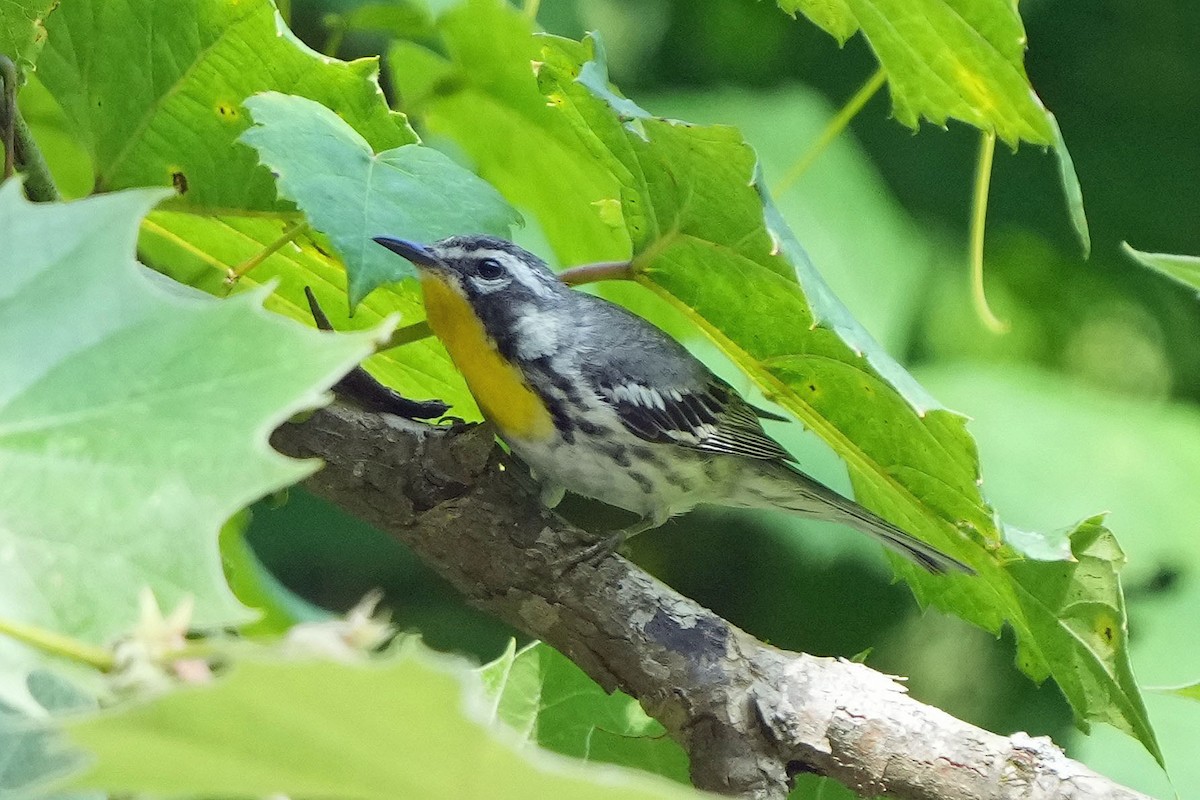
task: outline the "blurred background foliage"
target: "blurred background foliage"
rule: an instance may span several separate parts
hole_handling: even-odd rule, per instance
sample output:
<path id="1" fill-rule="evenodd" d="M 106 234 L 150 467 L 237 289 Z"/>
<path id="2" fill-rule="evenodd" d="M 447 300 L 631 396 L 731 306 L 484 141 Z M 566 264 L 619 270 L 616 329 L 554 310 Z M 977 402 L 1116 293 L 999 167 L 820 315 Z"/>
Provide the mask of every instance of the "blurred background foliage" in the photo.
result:
<path id="1" fill-rule="evenodd" d="M 977 132 L 959 124 L 913 133 L 889 119 L 890 100 L 881 91 L 854 120 L 847 133 L 776 200 L 823 274 L 853 312 L 942 402 L 974 419 L 987 494 L 1007 522 L 1032 529 L 1053 530 L 1105 509 L 1130 561 L 1124 573 L 1135 667 L 1142 686 L 1179 685 L 1200 678 L 1200 491 L 1200 305 L 1193 293 L 1136 265 L 1118 249 L 1122 240 L 1149 251 L 1200 254 L 1200 47 L 1200 5 L 1187 0 L 1131 4 L 1108 0 L 1028 0 L 1020 5 L 1031 44 L 1026 63 L 1033 85 L 1058 119 L 1082 182 L 1094 253 L 1084 262 L 1070 227 L 1052 156 L 1032 147 L 997 154 L 988 221 L 986 284 L 993 309 L 1013 327 L 1007 336 L 988 333 L 969 306 L 966 237 Z M 632 542 L 632 557 L 670 583 L 756 635 L 782 647 L 850 658 L 862 654 L 876 669 L 908 676 L 912 694 L 993 731 L 1047 734 L 1114 779 L 1161 796 L 1200 797 L 1200 763 L 1194 759 L 1200 710 L 1184 700 L 1152 693 L 1146 697 L 1174 780 L 1174 790 L 1138 744 L 1109 728 L 1076 734 L 1068 707 L 1052 684 L 1036 688 L 1012 666 L 1012 645 L 940 614 L 922 613 L 873 545 L 834 527 L 764 515 L 703 510 Z M 613 82 L 653 114 L 738 126 L 757 149 L 771 185 L 801 156 L 832 114 L 872 73 L 876 64 L 860 37 L 841 47 L 813 25 L 783 15 L 773 3 L 738 0 L 546 0 L 538 19 L 551 32 L 574 36 L 597 29 L 606 41 Z M 500 654 L 512 632 L 464 606 L 429 572 L 392 542 L 297 489 L 285 505 L 256 507 L 244 536 L 255 556 L 231 543 L 236 570 L 268 569 L 281 585 L 273 599 L 283 620 L 350 606 L 372 587 L 383 587 L 399 625 L 421 631 L 429 644 L 489 659 Z M 365 4 L 352 0 L 294 0 L 291 25 L 312 47 L 346 57 L 383 52 L 387 36 L 334 25 Z M 795 425 L 772 428 L 816 476 L 848 492 L 845 470 L 826 447 Z M 638 307 L 675 332 L 680 329 L 648 300 Z M 574 500 L 565 512 L 589 518 L 603 511 Z M 689 343 L 735 381 L 702 341 Z M 813 779 L 797 792 L 840 792 Z M 524 242 L 539 249 L 534 219 Z"/>

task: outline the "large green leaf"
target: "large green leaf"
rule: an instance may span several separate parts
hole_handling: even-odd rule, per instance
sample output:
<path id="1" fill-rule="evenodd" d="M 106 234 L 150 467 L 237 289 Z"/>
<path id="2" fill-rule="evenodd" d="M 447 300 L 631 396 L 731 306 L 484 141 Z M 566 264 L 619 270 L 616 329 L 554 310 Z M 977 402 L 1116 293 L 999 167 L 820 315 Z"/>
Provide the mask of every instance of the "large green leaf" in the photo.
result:
<path id="1" fill-rule="evenodd" d="M 147 585 L 169 606 L 187 595 L 195 597 L 197 625 L 225 625 L 249 618 L 224 583 L 217 545 L 218 529 L 234 512 L 265 494 L 303 479 L 317 465 L 280 457 L 266 444 L 270 431 L 296 412 L 322 403 L 321 391 L 371 350 L 373 335 L 322 335 L 262 310 L 262 291 L 221 302 L 169 293 L 150 283 L 132 258 L 140 219 L 163 194 L 159 191 L 124 192 L 67 204 L 28 205 L 14 181 L 0 187 L 0 327 L 6 339 L 0 354 L 0 469 L 6 477 L 0 490 L 0 551 L 5 557 L 4 580 L 0 582 L 0 615 L 99 644 L 129 627 L 137 617 L 137 592 Z M 17 663 L 30 663 L 29 654 L 4 642 L 5 690 L 11 690 Z"/>
<path id="2" fill-rule="evenodd" d="M 1141 264 L 1199 292 L 1200 292 L 1200 257 L 1193 256 L 1153 253 L 1138 251 L 1125 243 L 1124 248 L 1125 252 Z"/>
<path id="3" fill-rule="evenodd" d="M 592 38 L 582 43 L 532 35 L 512 11 L 490 0 L 476 0 L 440 21 L 448 53 L 470 52 L 472 59 L 453 62 L 439 90 L 420 105 L 443 130 L 455 135 L 470 123 L 446 98 L 459 86 L 492 86 L 492 103 L 525 106 L 533 79 L 494 86 L 486 76 L 519 72 L 506 58 L 528 58 L 527 48 L 493 41 L 499 29 L 536 46 L 537 82 L 549 105 L 571 124 L 575 139 L 561 141 L 561 151 L 601 166 L 617 185 L 601 202 L 577 190 L 535 208 L 542 227 L 568 237 L 572 226 L 594 231 L 597 219 L 620 224 L 625 251 L 592 253 L 591 259 L 633 256 L 637 279 L 694 321 L 763 391 L 825 440 L 846 461 L 858 499 L 906 529 L 975 566 L 978 577 L 932 577 L 905 563 L 896 564 L 919 598 L 995 632 L 1011 624 L 1020 647 L 1019 663 L 1036 681 L 1052 674 L 1072 701 L 1079 719 L 1114 720 L 1159 755 L 1135 684 L 1129 679 L 1124 638 L 1117 635 L 1098 648 L 1078 637 L 1072 617 L 1025 582 L 1039 580 L 1028 570 L 1013 570 L 1020 555 L 1006 544 L 993 510 L 982 498 L 976 449 L 961 416 L 942 407 L 870 337 L 829 291 L 762 187 L 755 154 L 731 127 L 700 127 L 653 118 L 609 88 L 603 60 Z M 1098 575 L 1070 572 L 1065 585 L 1096 605 L 1112 604 L 1117 560 Z M 506 153 L 507 169 L 516 172 L 524 166 L 520 151 Z M 488 150 L 474 148 L 483 175 L 489 174 Z M 1026 551 L 1066 555 L 1065 548 L 1029 547 Z M 561 122 L 541 133 L 562 137 Z M 1067 536 L 1090 536 L 1089 523 Z"/>
<path id="4" fill-rule="evenodd" d="M 395 147 L 417 140 L 401 119 L 387 109 L 376 81 L 376 65 L 373 59 L 342 63 L 308 50 L 281 22 L 270 0 L 201 0 L 108 2 L 104 0 L 71 0 L 63 3 L 47 20 L 48 40 L 38 61 L 38 75 L 62 107 L 77 137 L 93 155 L 96 187 L 105 190 L 134 186 L 174 186 L 183 193 L 183 205 L 236 209 L 269 209 L 278 205 L 270 174 L 257 165 L 253 151 L 234 143 L 249 124 L 241 103 L 253 93 L 272 89 L 306 96 L 334 109 L 377 150 Z"/>
<path id="5" fill-rule="evenodd" d="M 670 777 L 682 783 L 688 783 L 688 762 L 686 753 L 669 737 L 661 724 L 648 716 L 635 699 L 621 692 L 608 693 L 567 658 L 543 643 L 535 643 L 518 651 L 512 643 L 504 655 L 481 670 L 484 683 L 493 699 L 494 716 L 519 732 L 530 741 L 550 750 L 588 760 L 631 766 Z"/>
<path id="6" fill-rule="evenodd" d="M 461 233 L 488 233 L 507 237 L 520 218 L 493 188 L 437 150 L 412 144 L 376 154 L 359 134 L 329 109 L 305 98 L 271 92 L 250 98 L 245 103 L 256 123 L 240 139 L 256 149 L 260 159 L 276 176 L 279 193 L 299 206 L 317 229 L 328 235 L 341 256 L 349 277 L 349 294 L 351 310 L 374 288 L 415 274 L 409 264 L 372 242 L 374 236 L 389 235 L 426 242 Z"/>
<path id="7" fill-rule="evenodd" d="M 696 798 L 701 794 L 667 780 L 613 767 L 585 766 L 551 754 L 514 748 L 509 731 L 486 728 L 478 686 L 463 666 L 410 646 L 408 654 L 378 663 L 349 664 L 312 661 L 250 660 L 239 663 L 212 685 L 180 689 L 166 696 L 69 724 L 68 736 L 96 760 L 73 787 L 101 788 L 111 792 L 171 796 L 263 797 L 273 795 L 391 800 L 401 797 L 454 800 L 477 797 L 504 798 Z"/>

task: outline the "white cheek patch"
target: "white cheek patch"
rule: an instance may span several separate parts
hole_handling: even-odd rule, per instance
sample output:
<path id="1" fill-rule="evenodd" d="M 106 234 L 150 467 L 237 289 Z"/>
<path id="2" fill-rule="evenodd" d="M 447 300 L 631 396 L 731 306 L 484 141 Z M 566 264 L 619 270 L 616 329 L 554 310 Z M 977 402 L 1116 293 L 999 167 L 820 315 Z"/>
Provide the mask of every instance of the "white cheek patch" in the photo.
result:
<path id="1" fill-rule="evenodd" d="M 527 360 L 533 360 L 553 355 L 557 351 L 561 332 L 561 324 L 557 315 L 550 312 L 541 311 L 532 305 L 526 305 L 514 310 L 515 317 L 514 336 L 520 357 Z"/>
<path id="2" fill-rule="evenodd" d="M 469 278 L 473 288 L 478 294 L 485 295 L 507 288 L 511 283 L 511 279 L 507 277 L 500 279 L 487 280 L 476 277 Z"/>

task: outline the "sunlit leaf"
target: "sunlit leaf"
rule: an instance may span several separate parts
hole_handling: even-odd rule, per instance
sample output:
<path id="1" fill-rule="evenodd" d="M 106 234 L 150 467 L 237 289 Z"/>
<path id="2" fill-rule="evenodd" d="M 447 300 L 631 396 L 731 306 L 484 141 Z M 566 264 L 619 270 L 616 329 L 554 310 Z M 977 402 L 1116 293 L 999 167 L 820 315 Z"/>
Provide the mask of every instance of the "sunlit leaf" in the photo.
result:
<path id="1" fill-rule="evenodd" d="M 387 108 L 376 81 L 377 64 L 370 58 L 344 64 L 307 49 L 283 24 L 270 0 L 201 0 L 108 2 L 104 0 L 74 0 L 62 4 L 47 20 L 48 40 L 38 61 L 38 75 L 63 108 L 76 136 L 93 155 L 96 187 L 102 191 L 134 186 L 175 186 L 184 205 L 236 209 L 269 209 L 278 206 L 270 174 L 258 165 L 253 151 L 235 142 L 250 124 L 241 103 L 256 92 L 277 90 L 308 97 L 338 111 L 343 119 L 378 150 L 417 141 L 407 125 Z"/>
<path id="2" fill-rule="evenodd" d="M 985 130 L 994 130 L 1000 139 L 1013 145 L 1022 140 L 1044 145 L 1054 144 L 1053 122 L 1030 85 L 1024 68 L 1025 32 L 1015 3 L 1004 0 L 779 0 L 780 7 L 792 14 L 799 10 L 841 41 L 860 28 L 887 73 L 897 121 L 914 128 L 923 117 L 939 125 L 953 117 Z"/>

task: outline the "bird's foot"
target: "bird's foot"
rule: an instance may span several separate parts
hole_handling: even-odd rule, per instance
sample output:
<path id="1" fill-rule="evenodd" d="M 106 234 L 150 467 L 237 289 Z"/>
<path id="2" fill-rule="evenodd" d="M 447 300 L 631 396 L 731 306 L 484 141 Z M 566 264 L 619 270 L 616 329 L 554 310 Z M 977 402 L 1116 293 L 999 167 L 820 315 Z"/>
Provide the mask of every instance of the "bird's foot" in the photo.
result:
<path id="1" fill-rule="evenodd" d="M 567 572 L 581 565 L 587 565 L 594 568 L 611 556 L 617 553 L 624 544 L 629 535 L 626 529 L 619 529 L 604 535 L 598 539 L 583 543 L 580 547 L 565 555 L 559 560 L 561 571 Z"/>

